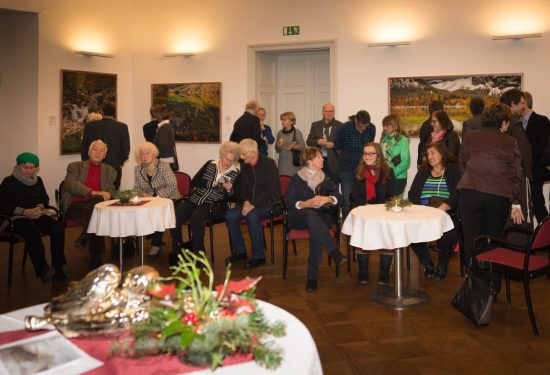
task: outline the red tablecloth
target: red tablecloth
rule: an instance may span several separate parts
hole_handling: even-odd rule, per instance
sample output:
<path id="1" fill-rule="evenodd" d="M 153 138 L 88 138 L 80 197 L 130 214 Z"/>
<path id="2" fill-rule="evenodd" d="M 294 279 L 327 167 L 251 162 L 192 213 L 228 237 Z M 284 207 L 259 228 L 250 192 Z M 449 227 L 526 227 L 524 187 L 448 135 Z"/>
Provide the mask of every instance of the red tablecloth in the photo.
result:
<path id="1" fill-rule="evenodd" d="M 133 359 L 109 356 L 109 352 L 112 344 L 112 340 L 105 338 L 74 338 L 69 340 L 91 356 L 103 362 L 104 365 L 86 373 L 91 375 L 135 374 L 149 374 L 162 375 L 183 374 L 207 368 L 191 366 L 181 363 L 175 356 L 158 356 Z M 45 332 L 28 332 L 23 330 L 0 332 L 0 345 L 42 334 Z M 254 359 L 250 353 L 246 355 L 236 355 L 228 357 L 224 360 L 223 365 L 226 366 L 252 361 Z"/>

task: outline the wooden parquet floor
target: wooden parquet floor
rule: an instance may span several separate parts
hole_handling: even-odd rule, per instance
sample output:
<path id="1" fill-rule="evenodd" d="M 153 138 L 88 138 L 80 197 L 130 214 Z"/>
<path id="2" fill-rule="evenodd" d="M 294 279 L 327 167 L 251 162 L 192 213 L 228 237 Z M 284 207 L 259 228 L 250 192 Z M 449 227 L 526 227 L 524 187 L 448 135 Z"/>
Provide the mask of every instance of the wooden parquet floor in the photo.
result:
<path id="1" fill-rule="evenodd" d="M 307 241 L 298 241 L 298 256 L 290 255 L 287 280 L 282 279 L 281 262 L 282 258 L 281 229 L 276 228 L 276 262 L 247 272 L 240 262 L 233 267 L 233 278 L 262 275 L 263 279 L 257 288 L 257 297 L 286 309 L 306 324 L 316 342 L 325 374 L 343 375 L 350 374 L 550 374 L 550 280 L 541 277 L 531 283 L 535 312 L 541 335 L 535 338 L 531 329 L 520 282 L 512 282 L 512 303 L 507 305 L 502 297 L 495 306 L 491 324 L 486 327 L 476 327 L 451 307 L 450 302 L 461 282 L 457 256 L 451 260 L 448 277 L 442 281 L 425 280 L 415 257 L 411 252 L 411 271 L 405 274 L 406 283 L 429 294 L 432 300 L 422 307 L 401 311 L 395 311 L 374 304 L 368 300 L 368 293 L 375 288 L 378 274 L 378 255 L 371 256 L 371 284 L 361 287 L 356 281 L 356 265 L 352 263 L 352 273 L 343 268 L 339 279 L 335 279 L 334 266 L 329 267 L 325 259 L 322 264 L 318 290 L 314 293 L 307 293 L 305 289 Z M 36 277 L 29 262 L 21 271 L 22 245 L 17 246 L 12 289 L 6 287 L 7 257 L 7 244 L 0 244 L 2 254 L 0 264 L 0 313 L 44 302 L 65 290 L 66 285 L 54 283 L 44 287 Z M 72 246 L 78 232 L 76 228 L 67 230 L 66 254 L 68 258 L 67 275 L 72 279 L 82 278 L 88 270 L 88 253 Z M 215 226 L 216 278 L 221 281 L 224 274 L 224 258 L 229 255 L 226 230 L 224 224 Z M 163 274 L 168 274 L 167 255 L 170 250 L 169 245 L 153 265 Z M 136 256 L 125 261 L 126 269 L 140 262 Z M 169 235 L 165 234 L 165 242 L 170 244 Z"/>

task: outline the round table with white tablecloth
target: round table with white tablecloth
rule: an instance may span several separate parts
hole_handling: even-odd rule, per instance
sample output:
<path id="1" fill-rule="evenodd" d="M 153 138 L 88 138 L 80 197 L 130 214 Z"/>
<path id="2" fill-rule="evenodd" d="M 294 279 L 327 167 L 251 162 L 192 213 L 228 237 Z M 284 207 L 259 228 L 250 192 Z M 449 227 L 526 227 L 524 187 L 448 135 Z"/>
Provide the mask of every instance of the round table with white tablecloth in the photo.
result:
<path id="1" fill-rule="evenodd" d="M 452 220 L 448 214 L 442 210 L 428 206 L 416 205 L 409 207 L 398 213 L 387 210 L 384 204 L 361 206 L 354 208 L 347 217 L 342 228 L 342 233 L 350 236 L 350 244 L 364 250 L 396 249 L 395 274 L 395 286 L 393 290 L 386 287 L 377 288 L 371 295 L 371 300 L 384 305 L 398 309 L 418 306 L 430 300 L 429 296 L 417 290 L 402 288 L 401 262 L 402 256 L 402 249 L 412 243 L 426 242 L 439 239 L 446 232 L 454 228 Z"/>
<path id="2" fill-rule="evenodd" d="M 130 236 L 137 236 L 141 237 L 141 257 L 143 266 L 143 236 L 151 234 L 155 232 L 162 232 L 167 229 L 175 227 L 175 214 L 173 201 L 169 199 L 157 197 L 144 198 L 138 204 L 120 205 L 118 200 L 111 200 L 98 203 L 94 208 L 87 230 L 88 233 L 94 233 L 99 236 L 104 236 L 124 238 Z M 120 269 L 122 272 L 122 241 L 120 241 Z"/>
<path id="3" fill-rule="evenodd" d="M 228 375 L 239 375 L 243 374 L 266 375 L 300 374 L 307 375 L 322 375 L 323 372 L 317 348 L 313 339 L 307 327 L 293 315 L 279 307 L 260 300 L 256 300 L 269 322 L 280 321 L 286 323 L 286 336 L 272 338 L 274 344 L 282 350 L 283 359 L 281 364 L 276 370 L 269 370 L 256 364 L 254 361 L 250 361 L 219 368 L 215 371 L 203 370 L 192 372 L 193 375 L 203 374 Z M 14 331 L 24 329 L 24 316 L 30 315 L 41 316 L 45 305 L 41 304 L 0 315 L 0 332 Z M 90 356 L 63 368 L 63 372 L 59 371 L 55 374 L 71 375 L 84 373 L 95 368 L 97 373 L 105 373 L 101 368 L 102 363 Z M 157 373 L 163 373 L 160 368 Z"/>

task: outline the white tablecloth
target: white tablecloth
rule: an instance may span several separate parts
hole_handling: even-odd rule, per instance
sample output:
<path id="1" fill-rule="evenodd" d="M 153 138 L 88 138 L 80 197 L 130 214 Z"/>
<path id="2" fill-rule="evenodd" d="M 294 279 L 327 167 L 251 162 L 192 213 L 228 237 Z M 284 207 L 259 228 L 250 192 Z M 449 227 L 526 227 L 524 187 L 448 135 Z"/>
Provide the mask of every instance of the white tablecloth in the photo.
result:
<path id="1" fill-rule="evenodd" d="M 259 306 L 263 311 L 267 319 L 272 322 L 279 320 L 286 323 L 286 336 L 279 338 L 272 338 L 276 345 L 283 349 L 283 360 L 280 367 L 275 371 L 269 370 L 250 362 L 219 368 L 214 372 L 207 370 L 194 372 L 193 374 L 238 375 L 246 374 L 285 375 L 289 374 L 304 375 L 322 375 L 323 372 L 315 342 L 305 325 L 290 313 L 274 305 L 263 301 L 257 300 Z M 42 315 L 44 304 L 42 304 L 11 312 L 0 316 L 0 332 L 23 329 L 23 320 L 26 315 Z M 83 371 L 76 370 L 71 374 L 78 374 Z"/>
<path id="2" fill-rule="evenodd" d="M 162 232 L 169 228 L 175 228 L 175 214 L 172 200 L 164 198 L 154 197 L 156 198 L 143 198 L 149 202 L 139 206 L 111 206 L 118 200 L 111 200 L 99 203 L 94 208 L 87 231 L 102 236 L 116 237 L 139 236 L 143 236 L 148 235 L 157 231 Z"/>
<path id="3" fill-rule="evenodd" d="M 366 250 L 391 249 L 405 247 L 412 243 L 433 241 L 440 238 L 446 232 L 453 229 L 454 225 L 450 216 L 440 209 L 419 205 L 408 206 L 401 213 L 395 213 L 387 210 L 383 204 L 358 206 L 350 212 L 345 221 L 342 228 L 343 233 L 351 236 L 350 245 Z"/>

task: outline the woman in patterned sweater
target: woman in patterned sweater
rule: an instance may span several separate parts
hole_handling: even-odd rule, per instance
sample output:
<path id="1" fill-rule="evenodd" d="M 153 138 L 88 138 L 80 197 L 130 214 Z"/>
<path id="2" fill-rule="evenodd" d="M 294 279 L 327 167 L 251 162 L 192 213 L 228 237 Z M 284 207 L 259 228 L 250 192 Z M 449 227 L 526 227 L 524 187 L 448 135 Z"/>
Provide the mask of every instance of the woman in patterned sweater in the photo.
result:
<path id="1" fill-rule="evenodd" d="M 426 156 L 413 181 L 408 196 L 412 203 L 432 206 L 453 214 L 457 207 L 458 201 L 456 186 L 459 180 L 458 166 L 453 162 L 454 158 L 447 149 L 442 141 L 427 146 Z M 426 243 L 412 243 L 411 247 L 417 255 L 424 268 L 424 277 L 439 280 L 446 278 L 448 262 L 454 253 L 454 247 L 457 241 L 456 229 L 444 233 L 437 243 L 436 248 L 440 250 L 439 264 L 436 269 L 430 257 Z"/>
<path id="2" fill-rule="evenodd" d="M 223 218 L 227 209 L 226 203 L 233 195 L 233 187 L 240 172 L 240 167 L 238 161 L 240 154 L 240 149 L 237 143 L 229 141 L 222 144 L 219 151 L 220 160 L 208 160 L 192 179 L 191 184 L 192 191 L 189 198 L 176 208 L 176 227 L 171 230 L 174 252 L 180 251 L 182 244 L 182 226 L 189 221 L 192 235 L 192 252 L 204 251 L 204 240 L 205 224 L 208 220 L 210 208 L 212 208 L 213 218 Z M 223 203 L 213 205 L 219 202 Z"/>
<path id="3" fill-rule="evenodd" d="M 139 192 L 140 196 L 149 197 L 159 197 L 171 199 L 176 199 L 180 197 L 175 176 L 171 168 L 169 163 L 156 159 L 159 155 L 159 150 L 153 143 L 145 142 L 139 146 L 136 152 L 136 156 L 140 164 L 135 167 L 135 189 Z M 148 261 L 152 261 L 156 259 L 161 249 L 163 232 L 155 232 L 152 236 L 150 251 L 147 257 Z"/>

